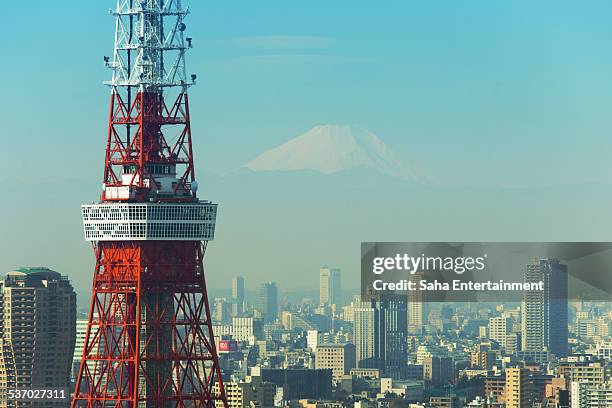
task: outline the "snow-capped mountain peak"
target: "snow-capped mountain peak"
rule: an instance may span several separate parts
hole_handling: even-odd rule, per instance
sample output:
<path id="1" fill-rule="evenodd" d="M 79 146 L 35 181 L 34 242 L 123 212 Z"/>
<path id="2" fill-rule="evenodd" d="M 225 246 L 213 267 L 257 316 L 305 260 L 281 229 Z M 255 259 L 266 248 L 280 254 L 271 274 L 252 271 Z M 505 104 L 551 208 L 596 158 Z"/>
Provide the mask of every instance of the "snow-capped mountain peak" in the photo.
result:
<path id="1" fill-rule="evenodd" d="M 362 167 L 368 168 L 384 174 L 398 178 L 420 182 L 424 182 L 427 178 L 417 170 L 406 165 L 386 145 L 378 136 L 363 127 L 340 125 L 320 125 L 293 139 L 261 154 L 256 158 L 244 166 L 253 171 L 287 171 L 312 170 L 325 174 L 331 174 L 350 169 Z"/>

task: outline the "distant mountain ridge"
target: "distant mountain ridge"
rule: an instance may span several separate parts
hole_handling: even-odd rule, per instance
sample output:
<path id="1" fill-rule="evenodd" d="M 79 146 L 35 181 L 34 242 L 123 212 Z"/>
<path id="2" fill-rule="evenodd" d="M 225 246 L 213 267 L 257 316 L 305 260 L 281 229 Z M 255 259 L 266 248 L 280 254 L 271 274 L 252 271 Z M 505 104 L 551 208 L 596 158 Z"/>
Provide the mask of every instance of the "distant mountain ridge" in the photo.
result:
<path id="1" fill-rule="evenodd" d="M 431 181 L 430 177 L 414 167 L 406 164 L 376 135 L 363 127 L 342 125 L 322 125 L 316 126 L 305 133 L 261 154 L 253 160 L 242 166 L 256 172 L 282 172 L 306 170 L 312 170 L 324 174 L 331 174 L 343 171 L 363 167 L 396 178 L 426 184 Z"/>

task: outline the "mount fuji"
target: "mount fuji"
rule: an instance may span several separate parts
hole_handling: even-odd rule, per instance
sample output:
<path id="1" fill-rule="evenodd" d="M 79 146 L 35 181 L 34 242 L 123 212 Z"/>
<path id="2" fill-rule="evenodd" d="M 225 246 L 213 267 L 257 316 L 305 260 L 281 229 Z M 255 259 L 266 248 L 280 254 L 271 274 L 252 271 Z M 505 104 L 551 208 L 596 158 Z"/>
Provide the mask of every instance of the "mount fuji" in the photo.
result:
<path id="1" fill-rule="evenodd" d="M 314 171 L 324 174 L 333 174 L 348 170 L 362 168 L 373 170 L 379 173 L 399 179 L 424 184 L 431 183 L 431 178 L 413 166 L 408 165 L 400 160 L 394 152 L 376 135 L 363 127 L 340 125 L 320 125 L 293 139 L 261 154 L 243 167 L 255 172 L 283 172 L 307 170 Z"/>

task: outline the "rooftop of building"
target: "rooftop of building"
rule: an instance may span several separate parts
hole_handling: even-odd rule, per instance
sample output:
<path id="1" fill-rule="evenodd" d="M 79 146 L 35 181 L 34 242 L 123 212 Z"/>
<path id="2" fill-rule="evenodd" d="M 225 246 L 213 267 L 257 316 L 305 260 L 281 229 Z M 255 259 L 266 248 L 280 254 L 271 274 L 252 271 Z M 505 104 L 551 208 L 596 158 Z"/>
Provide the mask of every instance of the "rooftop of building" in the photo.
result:
<path id="1" fill-rule="evenodd" d="M 24 274 L 41 273 L 45 273 L 52 272 L 57 273 L 49 268 L 40 266 L 36 267 L 21 267 L 10 272 L 7 273 L 12 274 L 16 272 Z"/>
<path id="2" fill-rule="evenodd" d="M 68 278 L 55 271 L 52 270 L 46 267 L 22 267 L 15 270 L 7 272 L 3 279 L 5 286 L 37 286 L 44 285 L 43 281 L 57 281 L 68 282 Z"/>
<path id="3" fill-rule="evenodd" d="M 353 346 L 354 348 L 354 344 L 349 342 L 344 342 L 332 343 L 329 342 L 325 343 L 321 343 L 317 345 L 317 348 L 343 348 L 347 346 Z"/>

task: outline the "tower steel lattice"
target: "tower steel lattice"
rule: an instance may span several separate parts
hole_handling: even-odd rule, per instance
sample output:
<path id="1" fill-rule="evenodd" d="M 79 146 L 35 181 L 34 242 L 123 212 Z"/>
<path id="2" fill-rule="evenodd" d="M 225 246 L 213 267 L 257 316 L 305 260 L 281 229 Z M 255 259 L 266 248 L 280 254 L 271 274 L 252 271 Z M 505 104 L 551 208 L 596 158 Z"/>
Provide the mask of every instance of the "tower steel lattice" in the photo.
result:
<path id="1" fill-rule="evenodd" d="M 195 81 L 196 75 L 186 75 L 185 54 L 193 41 L 185 36 L 185 18 L 188 13 L 179 0 L 118 0 L 115 10 L 110 11 L 116 21 L 114 55 L 103 59 L 112 72 L 110 108 L 102 195 L 99 203 L 82 206 L 85 238 L 93 243 L 96 262 L 87 332 L 72 407 L 198 407 L 227 406 L 213 333 L 204 275 L 203 260 L 207 242 L 213 239 L 217 205 L 197 198 L 187 90 Z"/>

